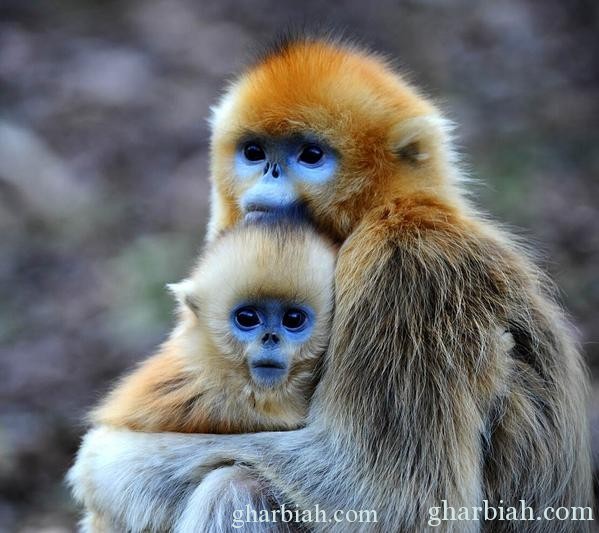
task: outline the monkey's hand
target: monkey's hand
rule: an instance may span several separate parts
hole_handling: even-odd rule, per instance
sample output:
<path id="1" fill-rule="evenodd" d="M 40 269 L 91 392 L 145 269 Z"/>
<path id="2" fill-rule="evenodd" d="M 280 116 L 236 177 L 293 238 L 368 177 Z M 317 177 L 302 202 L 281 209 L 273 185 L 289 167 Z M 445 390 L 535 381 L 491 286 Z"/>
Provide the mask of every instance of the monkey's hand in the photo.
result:
<path id="1" fill-rule="evenodd" d="M 256 461 L 263 443 L 272 438 L 273 433 L 264 433 L 240 435 L 215 435 L 160 433 L 154 434 L 100 427 L 90 431 L 84 438 L 74 465 L 69 472 L 67 478 L 75 496 L 86 508 L 106 517 L 126 530 L 131 532 L 177 530 L 177 521 L 183 515 L 188 501 L 208 473 L 222 466 L 233 464 L 235 460 L 251 463 Z"/>

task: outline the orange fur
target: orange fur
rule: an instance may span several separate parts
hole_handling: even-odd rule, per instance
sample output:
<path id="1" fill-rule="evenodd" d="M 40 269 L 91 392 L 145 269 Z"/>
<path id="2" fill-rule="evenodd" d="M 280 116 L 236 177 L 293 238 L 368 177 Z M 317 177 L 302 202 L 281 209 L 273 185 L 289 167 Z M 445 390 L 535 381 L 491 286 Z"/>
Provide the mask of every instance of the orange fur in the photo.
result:
<path id="1" fill-rule="evenodd" d="M 354 49 L 340 49 L 323 42 L 304 42 L 291 47 L 281 54 L 270 58 L 234 83 L 215 112 L 212 145 L 213 154 L 212 173 L 215 190 L 211 234 L 236 223 L 240 216 L 237 200 L 244 190 L 234 181 L 233 158 L 240 137 L 247 132 L 276 136 L 305 132 L 326 140 L 341 156 L 341 167 L 335 180 L 321 189 L 305 184 L 299 194 L 324 232 L 341 241 L 349 235 L 368 210 L 382 202 L 385 198 L 404 197 L 418 191 L 429 190 L 437 197 L 458 203 L 459 197 L 449 184 L 446 170 L 451 154 L 442 143 L 447 125 L 433 106 L 402 80 L 379 58 Z M 421 158 L 403 160 L 397 156 L 407 145 Z"/>

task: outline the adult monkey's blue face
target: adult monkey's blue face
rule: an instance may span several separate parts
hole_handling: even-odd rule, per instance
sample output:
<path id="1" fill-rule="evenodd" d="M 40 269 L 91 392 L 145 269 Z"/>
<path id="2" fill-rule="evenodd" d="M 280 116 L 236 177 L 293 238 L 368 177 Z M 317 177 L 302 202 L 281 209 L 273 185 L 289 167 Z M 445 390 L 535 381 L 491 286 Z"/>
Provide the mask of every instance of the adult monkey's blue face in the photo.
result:
<path id="1" fill-rule="evenodd" d="M 301 201 L 298 191 L 301 186 L 308 185 L 314 187 L 334 179 L 338 164 L 338 155 L 326 143 L 306 135 L 293 135 L 295 136 L 273 137 L 250 135 L 239 143 L 235 158 L 235 168 L 238 181 L 252 183 L 238 201 L 245 220 L 286 217 L 297 215 L 301 210 Z"/>
<path id="2" fill-rule="evenodd" d="M 252 379 L 259 385 L 272 388 L 284 381 L 290 370 L 293 358 L 299 347 L 309 339 L 313 331 L 315 322 L 315 313 L 309 306 L 299 303 L 273 299 L 250 302 L 242 302 L 232 311 L 230 319 L 231 332 L 235 338 L 246 346 L 247 362 Z"/>

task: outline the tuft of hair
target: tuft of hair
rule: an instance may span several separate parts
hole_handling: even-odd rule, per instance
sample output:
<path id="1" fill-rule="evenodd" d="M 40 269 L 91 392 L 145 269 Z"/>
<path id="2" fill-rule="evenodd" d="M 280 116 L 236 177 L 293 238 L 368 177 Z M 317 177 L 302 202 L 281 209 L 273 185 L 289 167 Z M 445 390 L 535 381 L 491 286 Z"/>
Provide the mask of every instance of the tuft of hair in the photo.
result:
<path id="1" fill-rule="evenodd" d="M 247 67 L 252 67 L 262 63 L 275 56 L 284 55 L 287 51 L 300 44 L 321 43 L 327 43 L 334 47 L 343 48 L 353 48 L 358 44 L 355 40 L 347 36 L 345 30 L 339 28 L 316 24 L 298 23 L 300 24 L 290 24 L 281 31 L 277 32 L 272 39 L 262 43 L 254 51 L 252 59 Z"/>

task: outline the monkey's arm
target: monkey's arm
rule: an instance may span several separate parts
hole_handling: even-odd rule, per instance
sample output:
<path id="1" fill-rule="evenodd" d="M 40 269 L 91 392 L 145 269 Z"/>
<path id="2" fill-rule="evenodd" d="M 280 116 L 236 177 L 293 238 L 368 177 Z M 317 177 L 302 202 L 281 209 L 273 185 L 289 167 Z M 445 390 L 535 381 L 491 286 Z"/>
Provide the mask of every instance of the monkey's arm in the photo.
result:
<path id="1" fill-rule="evenodd" d="M 90 420 L 94 425 L 148 432 L 174 431 L 181 432 L 204 432 L 216 430 L 216 423 L 209 418 L 206 402 L 210 395 L 197 368 L 192 371 L 187 368 L 186 361 L 172 340 L 164 345 L 158 353 L 143 362 L 132 372 L 123 378 L 90 415 Z M 68 477 L 74 494 L 86 507 L 85 517 L 80 524 L 82 533 L 109 533 L 128 529 L 112 511 L 113 507 L 106 508 L 96 505 L 93 499 L 82 497 L 91 488 L 86 476 L 77 476 L 74 468 Z M 214 495 L 219 491 L 223 491 L 224 487 L 212 482 L 212 502 L 223 500 Z M 230 475 L 240 483 L 249 477 L 237 469 Z M 118 476 L 130 471 L 131 463 L 118 468 Z M 132 505 L 132 510 L 143 513 L 147 508 Z M 97 449 L 106 451 L 110 443 L 101 443 Z M 150 450 L 147 457 L 155 457 L 154 450 Z M 143 523 L 144 519 L 136 518 L 134 523 Z M 108 475 L 112 478 L 113 472 L 108 468 Z M 203 498 L 206 506 L 210 498 Z M 153 513 L 146 516 L 148 520 Z M 126 446 L 121 449 L 126 452 Z M 253 492 L 259 495 L 259 490 Z"/>
<path id="2" fill-rule="evenodd" d="M 95 425 L 102 425 L 148 432 L 173 431 L 182 432 L 208 432 L 213 430 L 206 409 L 202 409 L 202 403 L 206 400 L 202 396 L 208 394 L 201 375 L 188 369 L 184 357 L 176 350 L 176 345 L 167 343 L 157 354 L 142 362 L 140 366 L 122 379 L 97 408 L 92 411 L 90 418 Z"/>
<path id="3" fill-rule="evenodd" d="M 258 459 L 254 445 L 259 441 L 271 442 L 279 433 L 236 435 L 205 435 L 170 433 L 145 433 L 103 426 L 90 430 L 84 438 L 75 463 L 69 472 L 67 478 L 75 496 L 85 507 L 110 518 L 124 530 L 135 532 L 172 530 L 183 515 L 187 504 L 205 476 L 214 469 L 230 464 L 232 455 L 238 458 L 246 453 L 255 463 Z"/>

